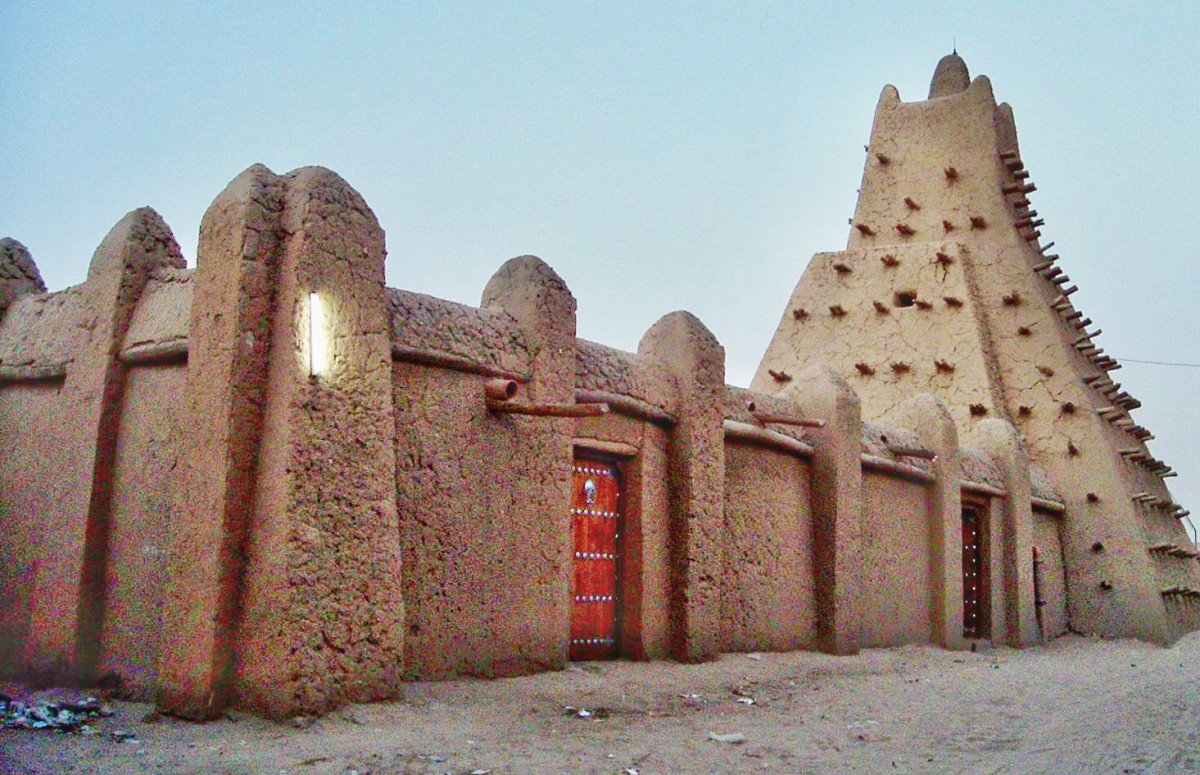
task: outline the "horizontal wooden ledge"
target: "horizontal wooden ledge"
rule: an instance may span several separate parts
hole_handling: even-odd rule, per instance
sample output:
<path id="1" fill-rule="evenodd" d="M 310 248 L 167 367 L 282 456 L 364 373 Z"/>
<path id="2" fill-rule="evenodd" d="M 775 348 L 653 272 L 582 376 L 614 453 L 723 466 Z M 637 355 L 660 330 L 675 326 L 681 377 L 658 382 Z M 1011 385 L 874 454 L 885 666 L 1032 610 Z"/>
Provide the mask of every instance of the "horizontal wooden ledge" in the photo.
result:
<path id="1" fill-rule="evenodd" d="M 576 389 L 575 394 L 576 402 L 582 404 L 607 404 L 612 412 L 633 417 L 669 427 L 675 424 L 676 420 L 675 416 L 669 412 L 643 400 L 620 394 L 604 391 L 584 389 Z"/>
<path id="2" fill-rule="evenodd" d="M 930 484 L 936 481 L 936 477 L 932 474 L 923 470 L 884 458 L 864 453 L 861 457 L 861 465 L 863 469 L 889 474 L 923 484 Z"/>
<path id="3" fill-rule="evenodd" d="M 1003 498 L 1007 497 L 1006 491 L 988 484 L 984 483 L 967 480 L 962 480 L 960 484 L 961 491 L 973 494 L 996 498 Z"/>
<path id="4" fill-rule="evenodd" d="M 726 439 L 755 444 L 774 449 L 802 458 L 809 459 L 814 455 L 815 450 L 811 445 L 783 434 L 756 426 L 732 420 L 723 420 L 723 426 Z"/>
<path id="5" fill-rule="evenodd" d="M 640 449 L 636 446 L 622 442 L 586 437 L 575 437 L 572 441 L 572 447 L 581 450 L 601 453 L 626 458 L 632 458 L 638 456 Z"/>
<path id="6" fill-rule="evenodd" d="M 531 381 L 531 375 L 509 371 L 468 357 L 434 350 L 429 350 L 402 345 L 395 344 L 391 345 L 391 356 L 393 360 L 474 374 L 483 376 L 510 379 L 523 384 Z"/>
<path id="7" fill-rule="evenodd" d="M 128 364 L 145 364 L 186 362 L 188 357 L 189 345 L 188 339 L 184 338 L 160 342 L 150 342 L 140 343 L 124 349 L 117 357 L 120 362 Z"/>
<path id="8" fill-rule="evenodd" d="M 1065 514 L 1066 508 L 1064 503 L 1036 497 L 1031 497 L 1031 504 L 1034 509 L 1052 514 L 1058 516 Z"/>
<path id="9" fill-rule="evenodd" d="M 65 378 L 66 372 L 66 362 L 53 364 L 39 365 L 0 365 L 0 384 L 18 382 L 59 380 Z"/>

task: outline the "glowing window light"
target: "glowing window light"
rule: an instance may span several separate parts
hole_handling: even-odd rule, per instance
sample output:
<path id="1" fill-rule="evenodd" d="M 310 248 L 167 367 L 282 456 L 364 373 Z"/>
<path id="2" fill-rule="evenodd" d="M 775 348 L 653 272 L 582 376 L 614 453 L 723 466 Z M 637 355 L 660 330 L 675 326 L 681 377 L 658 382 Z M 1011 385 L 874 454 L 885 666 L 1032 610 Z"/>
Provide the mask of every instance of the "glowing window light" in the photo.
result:
<path id="1" fill-rule="evenodd" d="M 309 325 L 310 375 L 319 376 L 327 372 L 329 364 L 329 345 L 328 326 L 320 295 L 316 292 L 312 292 L 309 297 L 310 303 Z"/>

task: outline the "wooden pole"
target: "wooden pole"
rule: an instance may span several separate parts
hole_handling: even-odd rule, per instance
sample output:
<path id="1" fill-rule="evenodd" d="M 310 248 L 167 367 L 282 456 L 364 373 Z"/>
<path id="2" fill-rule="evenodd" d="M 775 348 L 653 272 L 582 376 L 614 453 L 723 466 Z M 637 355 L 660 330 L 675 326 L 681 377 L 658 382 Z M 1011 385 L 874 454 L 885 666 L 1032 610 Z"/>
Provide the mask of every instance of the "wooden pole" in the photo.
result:
<path id="1" fill-rule="evenodd" d="M 798 418 L 786 415 L 778 415 L 761 412 L 751 412 L 758 422 L 762 424 L 778 424 L 802 427 L 821 428 L 825 427 L 827 421 L 816 419 L 812 419 Z"/>
<path id="2" fill-rule="evenodd" d="M 486 403 L 488 410 L 493 412 L 537 416 L 562 417 L 587 417 L 602 416 L 610 412 L 609 405 L 603 403 L 591 404 L 554 404 L 520 403 L 487 399 Z"/>

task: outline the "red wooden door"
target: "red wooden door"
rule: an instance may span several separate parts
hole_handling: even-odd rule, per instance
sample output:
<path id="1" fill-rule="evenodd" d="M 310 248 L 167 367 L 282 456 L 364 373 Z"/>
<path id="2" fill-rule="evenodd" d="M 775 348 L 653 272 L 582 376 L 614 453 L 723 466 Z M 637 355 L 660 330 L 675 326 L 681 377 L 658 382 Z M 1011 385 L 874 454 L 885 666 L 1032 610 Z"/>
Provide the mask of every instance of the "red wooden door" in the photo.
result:
<path id="1" fill-rule="evenodd" d="M 963 598 L 963 638 L 987 638 L 986 618 L 988 613 L 986 607 L 989 597 L 986 585 L 984 561 L 984 538 L 979 510 L 972 508 L 962 508 L 962 576 Z"/>
<path id="2" fill-rule="evenodd" d="M 611 658 L 617 655 L 617 632 L 620 506 L 620 482 L 616 468 L 608 464 L 576 457 L 573 472 L 572 516 L 574 555 L 573 563 L 572 609 L 569 659 L 584 660 Z"/>

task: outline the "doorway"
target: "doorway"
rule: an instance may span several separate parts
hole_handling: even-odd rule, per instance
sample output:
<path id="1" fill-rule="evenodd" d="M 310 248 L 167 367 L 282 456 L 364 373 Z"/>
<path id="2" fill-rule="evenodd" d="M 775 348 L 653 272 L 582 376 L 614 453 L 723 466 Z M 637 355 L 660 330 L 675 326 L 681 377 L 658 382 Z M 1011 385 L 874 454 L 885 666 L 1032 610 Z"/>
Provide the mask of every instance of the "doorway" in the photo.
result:
<path id="1" fill-rule="evenodd" d="M 569 660 L 615 659 L 619 651 L 619 576 L 621 569 L 620 537 L 622 524 L 622 482 L 618 468 L 611 463 L 576 456 L 573 467 L 572 499 L 573 571 Z"/>
<path id="2" fill-rule="evenodd" d="M 963 637 L 967 639 L 990 639 L 990 572 L 988 552 L 988 533 L 984 510 L 976 505 L 964 505 L 962 509 L 962 583 L 963 605 Z"/>

